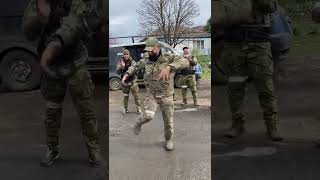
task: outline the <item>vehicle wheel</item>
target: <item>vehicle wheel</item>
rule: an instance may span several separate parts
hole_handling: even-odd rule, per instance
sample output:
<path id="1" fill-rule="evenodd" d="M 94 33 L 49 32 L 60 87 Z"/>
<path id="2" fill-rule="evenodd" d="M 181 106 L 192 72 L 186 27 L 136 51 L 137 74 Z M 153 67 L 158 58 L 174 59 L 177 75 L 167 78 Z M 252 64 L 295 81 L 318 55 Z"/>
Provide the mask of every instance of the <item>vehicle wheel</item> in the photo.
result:
<path id="1" fill-rule="evenodd" d="M 177 75 L 176 75 L 174 80 L 174 84 L 176 88 L 181 88 L 183 84 L 183 75 L 179 74 Z"/>
<path id="2" fill-rule="evenodd" d="M 7 53 L 3 58 L 1 64 L 2 79 L 4 87 L 11 91 L 20 91 L 31 90 L 39 87 L 40 83 L 41 75 L 41 71 L 39 63 L 35 55 L 26 51 L 20 50 L 14 50 Z"/>
<path id="3" fill-rule="evenodd" d="M 121 79 L 116 77 L 113 77 L 109 79 L 109 88 L 112 90 L 117 91 L 115 90 L 120 90 L 122 88 L 122 84 Z"/>

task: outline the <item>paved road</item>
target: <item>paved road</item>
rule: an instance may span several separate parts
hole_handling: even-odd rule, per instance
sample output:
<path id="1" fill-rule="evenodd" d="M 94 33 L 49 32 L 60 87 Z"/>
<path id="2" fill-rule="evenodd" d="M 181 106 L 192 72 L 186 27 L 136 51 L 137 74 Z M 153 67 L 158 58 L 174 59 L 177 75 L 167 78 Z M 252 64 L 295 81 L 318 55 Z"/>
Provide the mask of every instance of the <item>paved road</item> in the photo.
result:
<path id="1" fill-rule="evenodd" d="M 82 137 L 80 126 L 80 121 L 68 95 L 64 105 L 65 108 L 61 133 L 61 143 L 62 149 L 61 159 L 54 167 L 48 168 L 41 167 L 39 164 L 41 156 L 45 149 L 45 135 L 43 120 L 44 118 L 45 104 L 40 95 L 39 89 L 34 91 L 14 93 L 0 92 L 0 140 L 1 144 L 0 153 L 0 180 L 58 180 L 56 179 L 64 180 L 76 179 L 79 180 L 102 180 L 107 178 L 105 176 L 106 168 L 89 168 L 87 165 L 87 152 Z M 100 138 L 100 143 L 102 144 L 103 156 L 107 158 L 106 149 L 106 142 L 107 137 L 105 128 L 107 124 L 106 105 L 106 99 L 107 87 L 98 82 L 95 93 L 96 116 L 99 122 Z"/>
<path id="2" fill-rule="evenodd" d="M 319 109 L 320 97 L 319 93 L 320 87 L 320 59 L 315 59 L 309 58 L 304 60 L 298 59 L 290 59 L 287 63 L 283 64 L 286 70 L 284 76 L 281 78 L 278 91 L 280 118 L 279 130 L 285 139 L 283 143 L 274 143 L 266 139 L 264 123 L 261 117 L 261 113 L 255 91 L 253 87 L 249 86 L 247 99 L 246 114 L 247 115 L 246 126 L 248 133 L 236 140 L 230 140 L 223 137 L 223 135 L 230 126 L 230 116 L 226 96 L 226 86 L 218 86 L 214 87 L 214 121 L 213 126 L 214 130 L 213 145 L 213 178 L 216 180 L 232 180 L 236 179 L 255 180 L 312 180 L 320 178 L 319 164 L 320 160 L 320 150 L 313 147 L 312 141 L 320 136 L 320 113 Z"/>
<path id="3" fill-rule="evenodd" d="M 211 93 L 209 81 L 202 81 L 200 93 L 200 107 L 196 108 L 190 105 L 184 108 L 180 107 L 181 99 L 180 90 L 176 90 L 176 96 L 178 100 L 175 104 L 174 123 L 175 121 L 175 143 L 176 149 L 171 152 L 166 152 L 163 148 L 163 125 L 161 113 L 157 110 L 155 119 L 144 126 L 139 136 L 134 135 L 132 129 L 132 125 L 137 121 L 139 116 L 135 112 L 135 106 L 132 97 L 130 97 L 129 108 L 130 113 L 126 115 L 121 115 L 120 110 L 122 99 L 121 91 L 116 91 L 110 92 L 109 106 L 110 110 L 109 116 L 110 120 L 109 124 L 110 128 L 109 136 L 110 156 L 110 180 L 171 180 L 175 179 L 192 180 L 206 180 L 211 179 L 210 170 L 211 172 L 211 160 L 210 156 L 211 152 L 210 144 L 211 138 L 210 132 L 211 132 L 210 120 L 211 114 L 210 108 L 211 104 Z M 146 89 L 141 89 L 142 95 Z M 190 104 L 193 99 L 189 99 Z"/>

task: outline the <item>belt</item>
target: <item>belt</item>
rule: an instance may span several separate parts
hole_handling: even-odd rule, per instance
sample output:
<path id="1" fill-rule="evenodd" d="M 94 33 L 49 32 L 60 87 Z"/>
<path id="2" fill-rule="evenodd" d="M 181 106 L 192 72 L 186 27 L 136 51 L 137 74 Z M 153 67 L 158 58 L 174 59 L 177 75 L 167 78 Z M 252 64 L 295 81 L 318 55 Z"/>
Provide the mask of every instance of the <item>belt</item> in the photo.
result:
<path id="1" fill-rule="evenodd" d="M 224 34 L 225 42 L 265 42 L 269 42 L 270 40 L 270 35 L 271 33 L 269 28 L 240 28 L 236 29 L 226 29 Z"/>
<path id="2" fill-rule="evenodd" d="M 181 70 L 181 74 L 186 75 L 191 75 L 195 74 L 195 70 Z"/>

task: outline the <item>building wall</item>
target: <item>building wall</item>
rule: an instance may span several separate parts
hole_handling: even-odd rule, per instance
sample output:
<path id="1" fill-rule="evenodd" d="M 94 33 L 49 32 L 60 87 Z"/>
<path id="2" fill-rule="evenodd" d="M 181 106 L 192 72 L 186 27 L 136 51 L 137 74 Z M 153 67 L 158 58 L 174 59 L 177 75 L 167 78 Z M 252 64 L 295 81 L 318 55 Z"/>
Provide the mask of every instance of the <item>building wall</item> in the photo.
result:
<path id="1" fill-rule="evenodd" d="M 182 53 L 183 52 L 182 48 L 186 46 L 188 47 L 192 50 L 197 48 L 198 49 L 204 54 L 207 55 L 211 55 L 211 38 L 189 38 L 191 39 L 186 39 L 180 44 L 175 47 L 178 51 Z M 203 41 L 203 50 L 201 46 L 201 43 L 200 45 L 200 49 L 197 47 L 195 41 Z"/>

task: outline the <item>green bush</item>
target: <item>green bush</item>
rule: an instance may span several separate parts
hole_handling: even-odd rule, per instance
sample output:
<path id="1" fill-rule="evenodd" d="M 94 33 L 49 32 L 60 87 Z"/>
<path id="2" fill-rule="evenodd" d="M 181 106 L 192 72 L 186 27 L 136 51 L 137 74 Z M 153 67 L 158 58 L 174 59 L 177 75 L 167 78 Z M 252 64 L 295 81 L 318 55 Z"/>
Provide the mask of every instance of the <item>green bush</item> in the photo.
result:
<path id="1" fill-rule="evenodd" d="M 198 62 L 202 67 L 202 77 L 203 79 L 207 79 L 210 80 L 211 78 L 211 69 L 209 68 L 209 64 L 211 64 L 211 57 L 207 55 L 202 54 L 198 49 L 193 49 L 192 52 L 193 55 L 197 58 Z"/>

